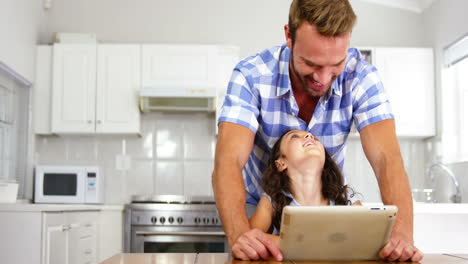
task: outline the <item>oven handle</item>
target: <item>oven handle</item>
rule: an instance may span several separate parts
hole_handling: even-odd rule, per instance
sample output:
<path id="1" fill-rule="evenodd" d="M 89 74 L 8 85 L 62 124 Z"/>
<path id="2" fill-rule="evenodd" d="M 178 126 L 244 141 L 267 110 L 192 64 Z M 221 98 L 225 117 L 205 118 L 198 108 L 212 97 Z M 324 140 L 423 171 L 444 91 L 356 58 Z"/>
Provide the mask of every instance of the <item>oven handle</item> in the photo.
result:
<path id="1" fill-rule="evenodd" d="M 175 236 L 173 235 L 180 236 L 225 236 L 225 233 L 223 232 L 214 232 L 216 231 L 210 232 L 205 232 L 207 231 L 199 232 L 152 232 L 137 231 L 134 233 L 138 236 L 145 236 L 158 235 L 169 236 L 167 235 Z"/>

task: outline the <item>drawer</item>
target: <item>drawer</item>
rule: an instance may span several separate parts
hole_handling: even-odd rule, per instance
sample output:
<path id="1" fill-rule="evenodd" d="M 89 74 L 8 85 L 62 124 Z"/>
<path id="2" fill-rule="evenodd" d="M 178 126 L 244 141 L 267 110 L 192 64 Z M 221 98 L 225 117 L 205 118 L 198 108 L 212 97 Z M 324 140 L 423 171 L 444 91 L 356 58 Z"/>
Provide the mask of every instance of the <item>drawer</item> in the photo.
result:
<path id="1" fill-rule="evenodd" d="M 91 237 L 96 237 L 97 235 L 97 223 L 95 222 L 83 222 L 85 223 L 80 223 L 80 228 L 79 226 L 80 232 L 79 230 L 80 235 L 80 239 L 85 239 Z"/>
<path id="2" fill-rule="evenodd" d="M 63 213 L 59 212 L 44 212 L 43 215 L 44 223 L 45 227 L 56 226 L 62 225 L 65 223 L 65 219 Z"/>
<path id="3" fill-rule="evenodd" d="M 98 221 L 99 213 L 96 211 L 78 211 L 74 212 L 65 212 L 64 215 L 65 215 L 67 224 L 83 223 L 96 222 Z"/>
<path id="4" fill-rule="evenodd" d="M 95 260 L 97 255 L 97 241 L 95 236 L 91 236 L 93 237 L 83 238 L 85 239 L 80 239 L 78 247 L 80 259 L 85 260 Z"/>

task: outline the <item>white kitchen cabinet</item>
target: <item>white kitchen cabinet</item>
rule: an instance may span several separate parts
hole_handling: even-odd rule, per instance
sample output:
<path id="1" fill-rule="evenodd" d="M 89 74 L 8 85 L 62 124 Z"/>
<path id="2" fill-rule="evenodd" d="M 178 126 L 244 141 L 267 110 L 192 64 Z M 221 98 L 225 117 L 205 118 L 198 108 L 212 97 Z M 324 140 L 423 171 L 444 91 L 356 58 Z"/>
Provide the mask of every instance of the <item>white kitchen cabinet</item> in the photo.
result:
<path id="1" fill-rule="evenodd" d="M 55 44 L 53 48 L 52 105 L 52 125 L 51 130 L 55 133 L 90 133 L 95 131 L 96 84 L 96 53 L 97 47 L 93 44 Z"/>
<path id="2" fill-rule="evenodd" d="M 43 260 L 42 264 L 91 264 L 97 262 L 97 252 L 98 216 L 98 212 L 43 212 L 44 223 Z"/>
<path id="3" fill-rule="evenodd" d="M 91 264 L 98 263 L 118 253 L 122 253 L 123 243 L 123 206 L 111 206 L 56 204 L 20 204 L 0 204 L 0 237 L 6 242 L 0 245 L 0 263 L 31 264 L 48 264 L 52 263 L 67 264 Z"/>
<path id="4" fill-rule="evenodd" d="M 212 45 L 189 45 L 167 44 L 146 44 L 142 46 L 142 79 L 143 87 L 151 87 L 171 92 L 170 88 L 185 88 L 189 89 L 191 93 L 209 94 L 216 89 L 216 46 Z"/>
<path id="5" fill-rule="evenodd" d="M 98 100 L 96 106 L 96 132 L 101 133 L 139 133 L 140 129 L 140 112 L 138 107 L 139 97 L 138 92 L 141 84 L 140 71 L 140 45 L 98 45 L 97 86 L 96 97 Z"/>
<path id="6" fill-rule="evenodd" d="M 142 85 L 145 90 L 150 89 L 153 97 L 159 99 L 153 99 L 155 103 L 154 110 L 194 110 L 211 111 L 215 112 L 215 120 L 218 118 L 233 68 L 239 60 L 239 48 L 234 46 L 212 45 L 197 45 L 189 44 L 185 45 L 169 44 L 148 44 L 142 46 Z M 155 104 L 161 104 L 159 107 Z"/>
<path id="7" fill-rule="evenodd" d="M 98 256 L 98 263 L 115 255 L 123 252 L 123 241 L 124 237 L 123 232 L 123 221 L 124 217 L 122 207 L 118 210 L 101 210 L 99 220 L 99 237 L 98 241 L 99 245 Z"/>
<path id="8" fill-rule="evenodd" d="M 373 63 L 378 70 L 389 98 L 395 118 L 397 135 L 407 137 L 429 137 L 435 135 L 435 102 L 434 71 L 433 52 L 432 48 L 375 48 L 374 51 Z"/>
<path id="9" fill-rule="evenodd" d="M 106 45 L 84 44 L 55 44 L 53 50 L 52 97 L 52 123 L 51 132 L 56 133 L 139 133 L 140 127 L 140 121 L 138 105 L 138 91 L 140 87 L 140 45 Z"/>
<path id="10" fill-rule="evenodd" d="M 65 222 L 63 213 L 57 212 L 59 213 L 48 213 L 44 214 L 44 225 L 43 229 L 44 239 L 43 243 L 44 247 L 44 258 L 42 263 L 47 264 L 55 264 L 68 263 L 67 259 L 68 257 L 68 249 L 67 245 L 68 239 L 67 227 L 64 222 Z"/>

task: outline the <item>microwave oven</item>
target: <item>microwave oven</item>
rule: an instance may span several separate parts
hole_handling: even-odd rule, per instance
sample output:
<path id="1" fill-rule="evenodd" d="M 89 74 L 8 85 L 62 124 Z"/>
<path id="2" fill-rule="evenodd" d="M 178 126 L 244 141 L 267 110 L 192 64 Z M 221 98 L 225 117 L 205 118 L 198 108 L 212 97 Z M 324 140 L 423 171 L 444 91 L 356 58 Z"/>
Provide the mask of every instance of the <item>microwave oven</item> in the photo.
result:
<path id="1" fill-rule="evenodd" d="M 103 203 L 104 195 L 103 191 L 104 187 L 104 178 L 99 168 L 95 166 L 37 166 L 35 172 L 34 203 L 65 203 L 88 204 L 98 204 Z"/>

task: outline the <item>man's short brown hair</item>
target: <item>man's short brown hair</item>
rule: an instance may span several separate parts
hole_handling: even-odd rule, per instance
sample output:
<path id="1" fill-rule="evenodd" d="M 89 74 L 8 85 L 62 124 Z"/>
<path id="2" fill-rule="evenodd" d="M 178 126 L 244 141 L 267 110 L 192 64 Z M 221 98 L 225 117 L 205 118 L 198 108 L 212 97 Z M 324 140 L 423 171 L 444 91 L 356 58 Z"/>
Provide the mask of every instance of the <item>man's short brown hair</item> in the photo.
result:
<path id="1" fill-rule="evenodd" d="M 346 33 L 350 33 L 356 22 L 356 16 L 348 0 L 293 0 L 290 7 L 289 19 L 288 23 L 292 41 L 294 42 L 297 28 L 304 22 L 308 22 L 312 25 L 315 25 L 318 31 L 321 35 L 333 37 L 339 36 Z"/>

